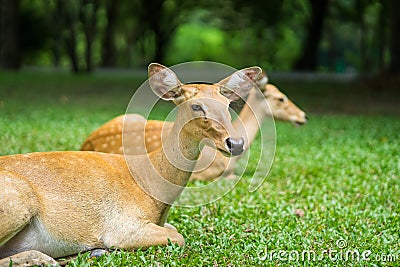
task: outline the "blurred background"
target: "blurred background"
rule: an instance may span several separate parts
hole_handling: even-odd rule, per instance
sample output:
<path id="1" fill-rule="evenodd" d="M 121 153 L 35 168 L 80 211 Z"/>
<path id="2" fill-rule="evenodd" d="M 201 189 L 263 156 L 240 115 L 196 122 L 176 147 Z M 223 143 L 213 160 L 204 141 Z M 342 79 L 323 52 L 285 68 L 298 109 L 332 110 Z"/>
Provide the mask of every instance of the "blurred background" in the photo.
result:
<path id="1" fill-rule="evenodd" d="M 399 74 L 400 70 L 400 21 L 399 16 L 400 4 L 398 0 L 283 0 L 255 1 L 225 0 L 218 1 L 170 0 L 135 0 L 129 1 L 113 0 L 0 0 L 0 68 L 16 70 L 28 67 L 67 69 L 73 72 L 90 72 L 103 68 L 145 68 L 149 62 L 158 62 L 169 65 L 196 60 L 207 60 L 220 62 L 238 68 L 251 65 L 260 65 L 268 71 L 308 71 L 377 75 Z"/>
<path id="2" fill-rule="evenodd" d="M 217 1 L 173 0 L 0 0 L 0 110 L 4 117 L 7 111 L 13 116 L 30 105 L 36 110 L 39 106 L 48 107 L 54 102 L 70 108 L 74 104 L 87 110 L 89 104 L 106 111 L 102 120 L 123 113 L 132 93 L 147 79 L 146 68 L 149 63 L 156 62 L 169 66 L 190 61 L 212 61 L 229 65 L 238 69 L 258 65 L 266 71 L 270 82 L 276 85 L 309 114 L 383 115 L 387 116 L 400 115 L 398 105 L 400 98 L 400 0 L 277 0 L 259 1 L 221 0 Z"/>

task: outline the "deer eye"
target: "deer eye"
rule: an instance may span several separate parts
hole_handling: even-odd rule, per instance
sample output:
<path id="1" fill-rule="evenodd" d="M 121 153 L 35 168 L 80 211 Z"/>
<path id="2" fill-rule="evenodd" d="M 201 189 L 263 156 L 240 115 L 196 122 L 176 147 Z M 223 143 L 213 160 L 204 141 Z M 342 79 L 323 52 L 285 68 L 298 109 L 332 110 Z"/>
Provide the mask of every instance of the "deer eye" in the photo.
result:
<path id="1" fill-rule="evenodd" d="M 284 102 L 286 100 L 284 98 L 280 98 L 278 99 L 280 102 Z"/>
<path id="2" fill-rule="evenodd" d="M 192 104 L 191 107 L 193 111 L 203 111 L 202 107 L 200 106 L 202 105 L 196 104 Z"/>

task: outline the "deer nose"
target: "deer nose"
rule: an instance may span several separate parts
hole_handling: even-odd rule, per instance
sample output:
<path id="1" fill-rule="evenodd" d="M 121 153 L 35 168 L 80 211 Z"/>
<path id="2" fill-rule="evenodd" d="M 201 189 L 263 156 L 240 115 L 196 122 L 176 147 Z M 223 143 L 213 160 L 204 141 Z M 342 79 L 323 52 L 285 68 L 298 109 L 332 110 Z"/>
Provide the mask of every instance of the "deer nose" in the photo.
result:
<path id="1" fill-rule="evenodd" d="M 244 150 L 244 140 L 242 137 L 236 138 L 230 138 L 230 137 L 225 140 L 225 141 L 230 153 L 234 156 L 236 156 L 242 154 Z"/>

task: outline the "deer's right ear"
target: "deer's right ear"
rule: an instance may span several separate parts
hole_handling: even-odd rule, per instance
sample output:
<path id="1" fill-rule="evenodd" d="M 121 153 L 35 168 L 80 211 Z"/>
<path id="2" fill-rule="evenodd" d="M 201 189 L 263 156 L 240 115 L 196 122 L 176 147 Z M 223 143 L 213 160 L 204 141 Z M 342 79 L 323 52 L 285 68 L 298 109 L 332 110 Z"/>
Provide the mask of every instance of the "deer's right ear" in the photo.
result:
<path id="1" fill-rule="evenodd" d="M 149 84 L 153 91 L 161 98 L 165 100 L 177 100 L 182 95 L 181 88 L 182 83 L 179 80 L 173 71 L 166 67 L 160 64 L 156 63 L 151 63 L 148 68 Z"/>
<path id="2" fill-rule="evenodd" d="M 255 83 L 261 72 L 262 71 L 260 67 L 251 67 L 236 71 L 230 76 L 220 81 L 219 83 L 222 87 L 221 88 L 221 93 L 231 101 L 234 101 L 247 96 L 251 89 L 256 85 Z"/>
<path id="3" fill-rule="evenodd" d="M 265 71 L 263 70 L 259 77 L 258 78 L 256 82 L 257 86 L 262 90 L 263 90 L 263 88 L 267 85 L 269 80 L 267 75 Z"/>

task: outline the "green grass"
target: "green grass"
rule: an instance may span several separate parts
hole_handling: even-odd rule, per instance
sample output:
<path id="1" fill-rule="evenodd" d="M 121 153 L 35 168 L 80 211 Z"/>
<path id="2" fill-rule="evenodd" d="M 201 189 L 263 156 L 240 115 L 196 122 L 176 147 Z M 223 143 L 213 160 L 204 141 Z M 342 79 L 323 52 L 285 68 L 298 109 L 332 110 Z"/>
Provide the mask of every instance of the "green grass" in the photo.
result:
<path id="1" fill-rule="evenodd" d="M 250 193 L 247 189 L 249 176 L 245 176 L 233 190 L 222 199 L 200 207 L 191 208 L 173 207 L 170 212 L 169 220 L 186 239 L 186 247 L 172 245 L 131 252 L 117 251 L 97 259 L 89 259 L 87 254 L 80 255 L 70 266 L 135 266 L 139 265 L 198 266 L 285 266 L 305 264 L 315 266 L 398 266 L 400 262 L 400 137 L 400 121 L 394 103 L 399 103 L 399 97 L 373 91 L 363 91 L 355 86 L 338 83 L 293 83 L 276 81 L 308 114 L 311 121 L 300 129 L 284 123 L 277 123 L 277 150 L 271 171 L 264 183 L 256 192 Z M 0 155 L 52 150 L 76 150 L 90 132 L 111 118 L 124 112 L 131 96 L 144 77 L 112 74 L 112 75 L 73 76 L 63 73 L 0 73 Z M 346 252 L 356 250 L 360 253 L 371 250 L 370 261 L 344 260 Z M 314 251 L 319 259 L 301 262 L 302 251 Z M 373 261 L 378 257 L 396 255 L 397 261 Z M 286 259 L 300 255 L 300 261 L 280 260 L 277 254 L 282 249 L 280 256 Z M 346 248 L 338 249 L 338 243 L 345 240 Z M 295 210 L 304 210 L 304 216 L 296 216 Z M 261 146 L 258 139 L 253 146 Z M 263 260 L 267 250 L 269 258 Z M 250 165 L 249 174 L 255 164 Z M 330 260 L 328 250 L 334 258 Z"/>

